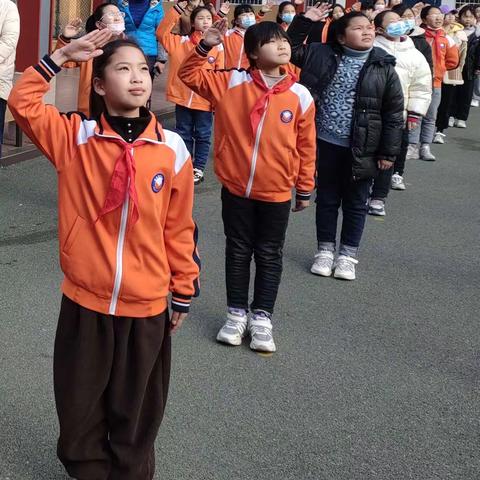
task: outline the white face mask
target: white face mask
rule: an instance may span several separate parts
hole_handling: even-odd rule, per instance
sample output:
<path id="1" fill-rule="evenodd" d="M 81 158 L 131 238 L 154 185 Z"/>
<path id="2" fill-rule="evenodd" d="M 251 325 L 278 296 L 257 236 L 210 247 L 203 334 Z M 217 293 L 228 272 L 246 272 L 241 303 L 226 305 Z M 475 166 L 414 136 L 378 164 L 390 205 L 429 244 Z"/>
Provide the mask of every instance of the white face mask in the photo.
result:
<path id="1" fill-rule="evenodd" d="M 109 30 L 114 34 L 117 35 L 119 35 L 124 32 L 125 28 L 125 23 L 123 22 L 118 22 L 120 23 L 115 23 L 107 24 L 106 27 Z"/>

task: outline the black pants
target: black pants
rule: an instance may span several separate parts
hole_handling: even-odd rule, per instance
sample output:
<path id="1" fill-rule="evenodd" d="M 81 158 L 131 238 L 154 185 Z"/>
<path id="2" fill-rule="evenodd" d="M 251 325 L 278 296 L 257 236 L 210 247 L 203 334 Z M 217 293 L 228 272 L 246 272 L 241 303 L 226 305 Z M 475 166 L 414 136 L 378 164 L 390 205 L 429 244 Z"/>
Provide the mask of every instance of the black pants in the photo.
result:
<path id="1" fill-rule="evenodd" d="M 162 419 L 167 397 L 170 372 L 171 342 L 169 331 L 168 311 L 150 318 L 127 318 L 101 314 L 84 308 L 64 296 L 62 302 L 55 342 L 54 363 L 54 389 L 60 428 L 58 455 L 70 476 L 80 480 L 149 480 L 153 478 L 155 465 L 154 444 Z"/>
<path id="2" fill-rule="evenodd" d="M 342 245 L 356 249 L 359 247 L 363 232 L 368 209 L 367 204 L 372 179 L 353 181 L 352 174 L 352 149 L 335 145 L 318 139 L 317 146 L 317 181 L 316 216 L 317 240 L 320 248 L 325 244 L 336 244 L 337 221 L 339 208 L 342 207 L 343 217 L 340 252 L 342 255 Z"/>
<path id="3" fill-rule="evenodd" d="M 374 199 L 379 199 L 385 201 L 388 195 L 390 188 L 391 180 L 393 173 L 397 173 L 403 176 L 405 168 L 405 164 L 409 141 L 409 132 L 407 128 L 403 130 L 401 149 L 400 154 L 397 156 L 393 167 L 387 170 L 379 170 L 378 174 L 374 181 L 371 196 Z M 420 129 L 420 126 L 416 127 Z"/>
<path id="4" fill-rule="evenodd" d="M 6 100 L 2 98 L 0 98 L 0 159 L 2 156 L 2 148 L 4 132 L 5 116 L 7 104 Z"/>
<path id="5" fill-rule="evenodd" d="M 457 86 L 455 91 L 456 93 L 452 106 L 451 116 L 459 120 L 467 121 L 468 119 L 471 106 L 471 102 L 473 97 L 474 85 L 474 80 L 464 80 L 464 84 Z"/>
<path id="6" fill-rule="evenodd" d="M 251 306 L 251 310 L 264 310 L 272 315 L 277 296 L 283 268 L 283 248 L 290 210 L 291 202 L 267 202 L 249 199 L 233 195 L 225 188 L 222 188 L 222 215 L 226 240 L 226 275 L 227 301 L 228 307 L 248 310 L 248 304 L 250 277 L 250 265 L 253 254 L 256 267 L 254 289 L 254 297 Z"/>
<path id="7" fill-rule="evenodd" d="M 458 85 L 452 85 L 442 84 L 441 103 L 440 103 L 437 115 L 436 124 L 437 131 L 442 132 L 448 128 L 448 124 L 450 116 L 453 116 L 453 103 L 456 96 L 456 92 L 460 86 Z"/>

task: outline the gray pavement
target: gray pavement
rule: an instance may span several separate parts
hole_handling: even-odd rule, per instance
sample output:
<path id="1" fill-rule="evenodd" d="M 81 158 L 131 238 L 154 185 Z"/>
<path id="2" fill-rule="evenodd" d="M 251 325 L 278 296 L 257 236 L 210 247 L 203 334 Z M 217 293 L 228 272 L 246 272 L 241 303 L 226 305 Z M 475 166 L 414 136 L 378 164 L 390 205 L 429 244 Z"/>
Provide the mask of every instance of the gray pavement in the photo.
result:
<path id="1" fill-rule="evenodd" d="M 157 442 L 157 480 L 270 480 L 435 479 L 474 480 L 480 478 L 479 334 L 479 260 L 480 110 L 473 110 L 468 130 L 449 129 L 447 145 L 433 148 L 439 159 L 434 163 L 416 161 L 407 163 L 408 191 L 391 193 L 386 219 L 369 218 L 358 267 L 358 281 L 350 283 L 311 276 L 308 271 L 315 247 L 314 209 L 292 215 L 285 252 L 285 270 L 275 318 L 275 336 L 279 352 L 270 357 L 254 354 L 247 347 L 226 348 L 213 341 L 224 312 L 223 241 L 218 184 L 211 173 L 198 191 L 196 216 L 201 232 L 200 246 L 203 263 L 202 296 L 196 301 L 187 324 L 175 338 L 172 383 L 165 419 Z M 58 480 L 67 478 L 55 456 L 56 422 L 51 375 L 53 344 L 60 299 L 56 235 L 56 182 L 54 172 L 45 159 L 38 159 L 0 169 L 0 480 Z"/>

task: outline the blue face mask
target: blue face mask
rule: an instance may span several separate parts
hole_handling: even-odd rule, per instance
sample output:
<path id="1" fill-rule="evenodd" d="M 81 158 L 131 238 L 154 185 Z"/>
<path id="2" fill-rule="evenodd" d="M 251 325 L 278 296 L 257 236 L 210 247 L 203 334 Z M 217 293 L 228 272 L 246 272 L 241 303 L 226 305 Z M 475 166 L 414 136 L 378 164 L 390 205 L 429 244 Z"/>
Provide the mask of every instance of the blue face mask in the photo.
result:
<path id="1" fill-rule="evenodd" d="M 246 17 L 243 17 L 240 22 L 242 27 L 246 29 L 247 29 L 251 26 L 255 25 L 256 24 L 256 20 L 254 17 L 250 16 Z"/>
<path id="2" fill-rule="evenodd" d="M 397 21 L 399 22 L 394 22 L 389 24 L 385 30 L 386 34 L 392 37 L 399 37 L 407 33 L 410 29 L 406 23 L 407 22 L 401 21 Z"/>
<path id="3" fill-rule="evenodd" d="M 288 24 L 289 24 L 293 21 L 295 14 L 291 13 L 284 13 L 286 14 L 282 14 L 281 17 L 282 21 Z"/>
<path id="4" fill-rule="evenodd" d="M 404 20 L 405 24 L 408 26 L 408 30 L 407 31 L 413 30 L 415 28 L 416 24 L 415 20 L 411 19 L 407 19 L 409 20 Z"/>

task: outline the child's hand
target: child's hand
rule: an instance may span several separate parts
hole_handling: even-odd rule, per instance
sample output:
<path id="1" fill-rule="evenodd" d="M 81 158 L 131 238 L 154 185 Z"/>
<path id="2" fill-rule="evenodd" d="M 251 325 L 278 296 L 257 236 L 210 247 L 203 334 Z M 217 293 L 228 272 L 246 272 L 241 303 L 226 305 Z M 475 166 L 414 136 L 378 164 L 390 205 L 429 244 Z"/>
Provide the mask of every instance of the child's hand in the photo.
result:
<path id="1" fill-rule="evenodd" d="M 231 2 L 227 1 L 223 3 L 222 3 L 220 8 L 220 12 L 226 16 L 227 16 L 230 10 L 230 3 Z"/>
<path id="2" fill-rule="evenodd" d="M 295 207 L 292 208 L 292 212 L 299 212 L 304 210 L 310 206 L 310 201 L 308 200 L 299 200 L 297 199 L 295 203 Z"/>
<path id="3" fill-rule="evenodd" d="M 314 22 L 322 21 L 326 18 L 331 10 L 331 5 L 327 3 L 317 3 L 314 7 L 310 7 L 305 14 L 305 17 L 308 18 Z"/>
<path id="4" fill-rule="evenodd" d="M 379 159 L 377 163 L 379 169 L 382 170 L 388 170 L 393 167 L 394 162 L 383 159 Z"/>
<path id="5" fill-rule="evenodd" d="M 421 10 L 427 5 L 423 2 L 419 2 L 412 6 L 411 8 L 414 13 L 416 17 L 420 16 Z"/>
<path id="6" fill-rule="evenodd" d="M 177 332 L 188 315 L 187 313 L 182 313 L 174 311 L 173 310 L 170 321 L 171 323 L 170 333 L 173 334 Z"/>
<path id="7" fill-rule="evenodd" d="M 265 14 L 271 11 L 272 11 L 273 8 L 275 4 L 272 0 L 269 0 L 261 7 L 260 12 L 263 14 Z"/>
<path id="8" fill-rule="evenodd" d="M 209 47 L 213 47 L 218 45 L 222 43 L 224 34 L 226 33 L 227 27 L 227 19 L 223 18 L 212 25 L 209 29 L 205 31 L 203 38 L 203 42 Z"/>
<path id="9" fill-rule="evenodd" d="M 66 39 L 70 39 L 76 37 L 80 32 L 82 28 L 82 21 L 80 18 L 76 18 L 72 20 L 64 27 L 62 34 L 62 36 Z"/>
<path id="10" fill-rule="evenodd" d="M 111 40 L 112 34 L 109 29 L 105 29 L 101 30 L 96 30 L 78 39 L 72 41 L 68 44 L 52 54 L 51 59 L 59 66 L 68 61 L 85 62 L 99 56 L 103 53 L 102 47 Z"/>
<path id="11" fill-rule="evenodd" d="M 177 1 L 177 3 L 178 7 L 182 10 L 186 10 L 187 7 L 189 3 L 188 0 L 179 0 L 181 1 Z"/>

